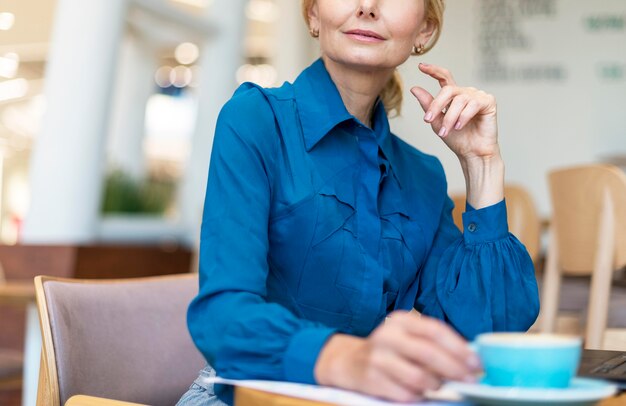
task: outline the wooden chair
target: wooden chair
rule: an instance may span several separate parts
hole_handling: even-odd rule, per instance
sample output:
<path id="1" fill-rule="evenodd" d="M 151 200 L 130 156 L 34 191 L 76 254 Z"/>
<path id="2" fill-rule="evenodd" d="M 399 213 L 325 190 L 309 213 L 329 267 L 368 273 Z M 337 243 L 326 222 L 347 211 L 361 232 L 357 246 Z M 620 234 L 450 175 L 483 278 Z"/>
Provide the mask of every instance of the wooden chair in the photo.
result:
<path id="1" fill-rule="evenodd" d="M 540 325 L 543 332 L 554 332 L 558 311 L 562 275 L 590 275 L 591 279 L 585 336 L 585 348 L 596 349 L 608 349 L 606 329 L 613 273 L 626 265 L 626 174 L 616 167 L 608 165 L 589 165 L 556 170 L 548 174 L 552 203 L 552 216 L 549 247 L 543 285 Z M 623 341 L 611 345 L 612 349 L 626 349 L 626 333 L 618 339 Z"/>
<path id="2" fill-rule="evenodd" d="M 197 274 L 187 274 L 122 280 L 80 280 L 37 276 L 34 280 L 43 340 L 42 360 L 37 404 L 41 406 L 82 405 L 123 405 L 129 402 L 153 405 L 174 405 L 207 363 L 194 345 L 186 327 L 186 312 L 188 304 L 197 293 L 198 283 Z"/>
<path id="3" fill-rule="evenodd" d="M 540 251 L 540 245 L 541 223 L 534 203 L 532 198 L 527 190 L 519 185 L 507 184 L 504 192 L 506 200 L 507 210 L 507 218 L 510 232 L 516 236 L 526 247 L 534 263 L 537 263 Z M 458 228 L 463 231 L 462 213 L 465 211 L 466 199 L 465 194 L 454 194 L 451 197 L 455 205 L 453 212 L 453 219 Z"/>

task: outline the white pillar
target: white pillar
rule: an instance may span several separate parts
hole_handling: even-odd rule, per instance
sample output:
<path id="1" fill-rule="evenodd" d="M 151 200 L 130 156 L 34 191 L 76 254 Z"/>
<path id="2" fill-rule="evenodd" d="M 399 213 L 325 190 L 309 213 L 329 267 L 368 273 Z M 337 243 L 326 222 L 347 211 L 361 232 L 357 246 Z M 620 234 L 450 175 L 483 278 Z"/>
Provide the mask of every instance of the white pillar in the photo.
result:
<path id="1" fill-rule="evenodd" d="M 40 331 L 39 315 L 36 303 L 33 301 L 27 305 L 26 318 L 24 351 L 23 372 L 22 399 L 22 406 L 36 406 L 38 386 L 38 380 L 41 356 L 42 343 L 42 339 Z"/>
<path id="2" fill-rule="evenodd" d="M 157 68 L 157 60 L 155 51 L 149 42 L 140 36 L 131 32 L 123 40 L 118 68 L 118 74 L 115 87 L 114 101 L 108 140 L 108 159 L 109 169 L 119 169 L 136 179 L 141 179 L 145 172 L 145 157 L 143 147 L 143 143 L 145 132 L 145 113 L 148 100 L 155 90 L 154 74 Z"/>
<path id="3" fill-rule="evenodd" d="M 317 51 L 317 40 L 313 46 L 313 40 L 309 34 L 301 12 L 301 1 L 289 0 L 276 0 L 276 4 L 279 10 L 279 18 L 274 24 L 274 35 L 275 53 L 273 59 L 273 63 L 277 71 L 278 84 L 282 84 L 285 81 L 293 82 L 300 72 L 310 64 L 316 58 L 312 56 L 311 48 L 315 46 Z"/>
<path id="4" fill-rule="evenodd" d="M 179 196 L 179 204 L 182 224 L 189 231 L 187 243 L 198 244 L 208 169 L 216 121 L 222 106 L 232 95 L 236 87 L 236 71 L 243 61 L 243 42 L 246 25 L 245 10 L 246 0 L 214 0 L 209 11 L 213 21 L 217 25 L 218 34 L 204 44 L 200 58 L 200 86 L 198 90 L 198 109 L 195 132 L 192 141 L 191 152 Z"/>
<path id="5" fill-rule="evenodd" d="M 127 0 L 58 0 L 53 29 L 51 47 L 47 66 L 45 91 L 47 110 L 43 120 L 42 129 L 35 142 L 30 171 L 31 193 L 31 206 L 26 218 L 23 233 L 23 242 L 68 243 L 88 241 L 94 238 L 97 228 L 101 196 L 104 149 L 111 93 L 117 56 L 125 21 Z"/>

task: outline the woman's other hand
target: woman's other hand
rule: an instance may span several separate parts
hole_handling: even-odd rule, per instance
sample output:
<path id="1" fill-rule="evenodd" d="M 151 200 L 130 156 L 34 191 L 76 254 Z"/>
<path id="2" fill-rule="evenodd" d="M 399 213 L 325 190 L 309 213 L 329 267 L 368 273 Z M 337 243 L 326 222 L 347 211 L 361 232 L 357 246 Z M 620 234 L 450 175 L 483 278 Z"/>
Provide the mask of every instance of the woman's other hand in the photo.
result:
<path id="1" fill-rule="evenodd" d="M 437 80 L 442 88 L 435 98 L 427 91 L 420 87 L 412 87 L 411 92 L 417 99 L 425 113 L 424 119 L 458 157 L 466 180 L 467 202 L 477 210 L 500 202 L 504 197 L 504 168 L 498 142 L 496 103 L 494 96 L 472 87 L 458 87 L 450 71 L 441 67 L 421 63 L 418 68 L 424 73 Z"/>
<path id="2" fill-rule="evenodd" d="M 418 400 L 422 397 L 425 391 L 438 389 L 444 380 L 458 380 L 473 381 L 480 367 L 478 359 L 463 339 L 449 327 L 439 320 L 399 311 L 393 313 L 389 319 L 375 330 L 366 338 L 362 338 L 339 334 L 333 335 L 320 352 L 315 368 L 315 377 L 319 384 L 347 389 L 395 401 L 406 402 Z"/>
<path id="3" fill-rule="evenodd" d="M 450 149 L 461 159 L 466 160 L 477 158 L 484 159 L 499 156 L 498 137 L 495 97 L 480 90 L 470 87 L 459 87 L 448 70 L 438 66 L 420 63 L 419 69 L 439 82 L 441 89 L 435 98 L 427 91 L 420 87 L 412 87 L 411 92 L 417 99 L 425 113 L 424 120 L 431 125 L 435 133 L 439 135 Z"/>

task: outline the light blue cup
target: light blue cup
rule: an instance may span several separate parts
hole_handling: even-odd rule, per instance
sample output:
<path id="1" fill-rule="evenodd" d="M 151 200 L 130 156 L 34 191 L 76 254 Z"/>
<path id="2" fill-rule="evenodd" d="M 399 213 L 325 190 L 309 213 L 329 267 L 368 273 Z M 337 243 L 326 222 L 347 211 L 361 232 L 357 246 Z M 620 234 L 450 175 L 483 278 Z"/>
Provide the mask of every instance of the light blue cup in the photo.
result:
<path id="1" fill-rule="evenodd" d="M 472 345 L 482 362 L 485 374 L 483 382 L 490 385 L 497 386 L 536 388 L 567 388 L 577 371 L 580 358 L 582 341 L 579 337 L 548 334 L 500 333 L 487 333 L 477 336 Z"/>

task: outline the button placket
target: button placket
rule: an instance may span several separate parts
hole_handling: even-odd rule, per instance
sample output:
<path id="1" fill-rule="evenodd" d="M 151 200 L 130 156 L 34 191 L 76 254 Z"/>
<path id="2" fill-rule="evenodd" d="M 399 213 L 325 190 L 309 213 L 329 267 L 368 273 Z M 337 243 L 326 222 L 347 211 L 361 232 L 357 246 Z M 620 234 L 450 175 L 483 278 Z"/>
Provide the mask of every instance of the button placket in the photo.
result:
<path id="1" fill-rule="evenodd" d="M 379 303 L 371 299 L 380 295 L 379 289 L 382 287 L 383 279 L 382 271 L 376 262 L 380 245 L 381 224 L 372 220 L 378 217 L 378 196 L 380 173 L 378 162 L 378 146 L 373 135 L 369 129 L 361 128 L 357 131 L 358 137 L 358 144 L 361 155 L 361 166 L 357 196 L 357 235 L 363 251 L 365 263 L 363 274 L 363 287 L 361 291 L 361 300 L 358 309 L 355 313 L 355 320 L 364 327 L 376 321 L 371 318 L 378 313 Z M 374 324 L 368 327 L 374 328 Z"/>

